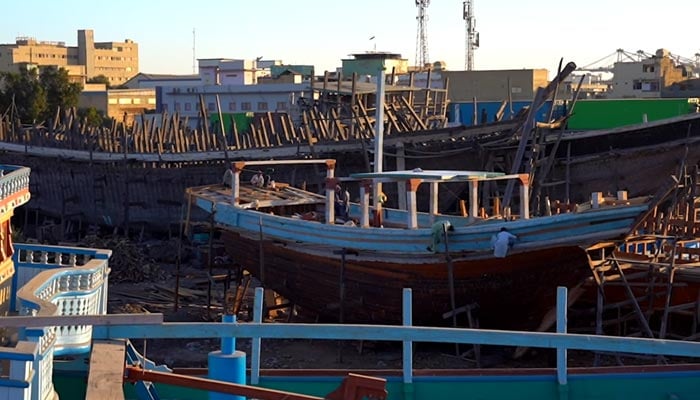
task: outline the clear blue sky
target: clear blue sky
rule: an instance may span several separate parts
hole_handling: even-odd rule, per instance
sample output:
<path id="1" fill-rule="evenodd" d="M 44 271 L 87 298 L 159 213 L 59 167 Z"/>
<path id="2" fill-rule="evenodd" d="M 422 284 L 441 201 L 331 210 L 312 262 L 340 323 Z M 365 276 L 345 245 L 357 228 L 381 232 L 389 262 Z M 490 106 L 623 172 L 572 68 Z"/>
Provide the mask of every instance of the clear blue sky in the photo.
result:
<path id="1" fill-rule="evenodd" d="M 141 72 L 186 74 L 192 72 L 193 28 L 195 32 L 197 58 L 253 58 L 278 59 L 290 64 L 314 64 L 318 70 L 332 70 L 350 54 L 374 49 L 399 53 L 413 65 L 415 61 L 417 9 L 413 0 L 365 0 L 345 1 L 323 0 L 269 1 L 235 0 L 184 1 L 139 0 L 100 1 L 72 0 L 29 0 L 2 3 L 0 43 L 14 43 L 16 36 L 29 36 L 48 41 L 62 41 L 75 46 L 77 29 L 94 29 L 96 41 L 122 41 L 128 37 L 139 44 Z M 675 54 L 691 58 L 700 51 L 700 37 L 697 26 L 700 4 L 694 1 L 672 3 L 670 10 L 663 10 L 665 2 L 646 0 L 596 0 L 582 1 L 528 0 L 473 0 L 481 46 L 475 53 L 475 69 L 538 68 L 556 69 L 560 57 L 583 66 L 622 48 L 633 53 L 640 49 L 651 53 L 662 46 Z M 462 16 L 462 0 L 433 0 L 428 9 L 429 60 L 444 60 L 450 70 L 463 70 L 465 53 L 465 25 Z"/>

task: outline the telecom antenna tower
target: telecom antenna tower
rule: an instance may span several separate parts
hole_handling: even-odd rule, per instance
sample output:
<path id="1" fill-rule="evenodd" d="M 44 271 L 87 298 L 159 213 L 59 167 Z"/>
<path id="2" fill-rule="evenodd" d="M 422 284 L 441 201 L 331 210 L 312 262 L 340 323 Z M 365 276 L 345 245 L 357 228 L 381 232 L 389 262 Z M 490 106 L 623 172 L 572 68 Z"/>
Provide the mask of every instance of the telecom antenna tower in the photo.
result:
<path id="1" fill-rule="evenodd" d="M 415 3 L 418 8 L 417 25 L 416 50 L 416 66 L 422 69 L 429 63 L 427 29 L 427 22 L 428 18 L 427 14 L 427 10 L 430 0 L 415 0 Z"/>
<path id="2" fill-rule="evenodd" d="M 474 13 L 474 4 L 473 0 L 465 0 L 463 3 L 463 19 L 465 20 L 466 34 L 465 66 L 465 70 L 474 70 L 474 50 L 479 47 L 479 34 L 476 30 L 476 23 Z"/>

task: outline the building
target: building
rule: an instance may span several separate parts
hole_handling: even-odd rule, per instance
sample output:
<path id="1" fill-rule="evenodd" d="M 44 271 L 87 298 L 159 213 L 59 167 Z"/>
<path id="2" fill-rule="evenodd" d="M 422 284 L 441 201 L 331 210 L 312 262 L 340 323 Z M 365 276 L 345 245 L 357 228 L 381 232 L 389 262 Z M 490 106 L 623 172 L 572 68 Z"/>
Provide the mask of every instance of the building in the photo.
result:
<path id="1" fill-rule="evenodd" d="M 40 41 L 30 37 L 18 37 L 14 44 L 0 44 L 0 72 L 17 72 L 23 68 L 50 66 L 55 66 L 66 69 L 73 81 L 84 83 L 88 80 L 97 76 L 103 75 L 108 78 L 110 85 L 115 86 L 122 85 L 133 76 L 139 72 L 138 44 L 129 39 L 122 42 L 95 42 L 93 30 L 78 30 L 77 37 L 77 46 L 66 46 L 65 42 L 58 42 Z"/>
<path id="2" fill-rule="evenodd" d="M 273 65 L 281 65 L 281 61 L 275 60 L 263 60 L 257 59 L 253 60 L 227 59 L 216 58 L 214 59 L 199 59 L 199 75 L 204 85 L 252 85 L 257 84 L 259 78 L 270 76 L 270 67 Z"/>
<path id="3" fill-rule="evenodd" d="M 193 86 L 200 85 L 202 81 L 199 74 L 185 75 L 161 74 L 138 73 L 128 80 L 122 86 L 127 89 L 144 89 L 149 88 L 154 89 L 159 86 L 163 86 L 167 87 L 174 86 Z"/>
<path id="4" fill-rule="evenodd" d="M 520 70 L 483 70 L 461 71 L 441 71 L 443 78 L 449 79 L 448 90 L 448 98 L 452 103 L 473 102 L 475 97 L 477 101 L 503 101 L 507 100 L 516 101 L 532 101 L 538 87 L 545 87 L 549 84 L 548 69 L 522 69 Z"/>
<path id="5" fill-rule="evenodd" d="M 282 62 L 277 60 L 249 60 L 217 58 L 213 59 L 199 59 L 199 74 L 195 76 L 168 76 L 134 77 L 140 87 L 155 87 L 156 99 L 156 113 L 175 113 L 187 118 L 189 126 L 194 128 L 200 125 L 200 95 L 209 116 L 217 116 L 220 110 L 225 120 L 248 121 L 253 113 L 281 112 L 288 113 L 295 119 L 298 113 L 297 99 L 311 95 L 310 79 L 304 77 L 304 73 L 308 72 L 309 66 L 301 67 L 302 72 L 296 72 L 294 68 L 284 68 Z M 246 124 L 237 122 L 238 129 L 244 129 Z M 271 70 L 274 66 L 276 75 L 272 77 Z M 133 79 L 127 85 L 136 85 Z"/>
<path id="6" fill-rule="evenodd" d="M 350 77 L 354 73 L 361 75 L 367 75 L 367 71 L 377 71 L 381 68 L 384 70 L 386 75 L 393 74 L 403 74 L 409 72 L 408 60 L 401 57 L 399 53 L 377 52 L 360 53 L 352 54 L 353 59 L 342 59 L 342 72 L 343 76 Z"/>
<path id="7" fill-rule="evenodd" d="M 106 116 L 129 125 L 140 115 L 156 109 L 156 89 L 151 88 L 137 89 L 108 89 L 102 84 L 88 84 L 80 94 L 78 108 L 94 108 Z"/>
<path id="8" fill-rule="evenodd" d="M 613 74 L 611 92 L 608 98 L 656 98 L 665 97 L 664 93 L 669 89 L 673 92 L 672 86 L 677 83 L 688 80 L 693 78 L 693 70 L 691 66 L 678 63 L 672 59 L 668 50 L 664 49 L 658 49 L 655 55 L 639 61 L 616 62 L 613 67 Z M 687 97 L 685 94 L 678 97 Z"/>

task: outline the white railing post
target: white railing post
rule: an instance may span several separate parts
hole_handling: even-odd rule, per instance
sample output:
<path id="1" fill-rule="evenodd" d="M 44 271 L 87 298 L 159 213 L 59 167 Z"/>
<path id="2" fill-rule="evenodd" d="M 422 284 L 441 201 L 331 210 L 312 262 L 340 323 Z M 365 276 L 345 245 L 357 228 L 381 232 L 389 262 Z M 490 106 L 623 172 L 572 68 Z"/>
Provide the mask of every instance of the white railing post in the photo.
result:
<path id="1" fill-rule="evenodd" d="M 251 385 L 255 385 L 259 384 L 260 369 L 261 337 L 255 337 L 251 339 L 251 375 L 250 379 Z M 253 315 L 253 323 L 262 323 L 264 291 L 263 287 L 257 287 L 255 291 Z"/>
<path id="2" fill-rule="evenodd" d="M 403 380 L 404 384 L 410 384 L 413 380 L 413 346 L 412 341 L 406 339 L 403 343 Z M 412 326 L 412 290 L 409 288 L 403 288 L 403 326 Z"/>
<path id="3" fill-rule="evenodd" d="M 567 334 L 567 287 L 557 287 L 557 318 L 556 325 L 557 333 L 562 334 Z M 557 346 L 557 377 L 559 385 L 567 385 L 567 351 L 565 346 Z"/>

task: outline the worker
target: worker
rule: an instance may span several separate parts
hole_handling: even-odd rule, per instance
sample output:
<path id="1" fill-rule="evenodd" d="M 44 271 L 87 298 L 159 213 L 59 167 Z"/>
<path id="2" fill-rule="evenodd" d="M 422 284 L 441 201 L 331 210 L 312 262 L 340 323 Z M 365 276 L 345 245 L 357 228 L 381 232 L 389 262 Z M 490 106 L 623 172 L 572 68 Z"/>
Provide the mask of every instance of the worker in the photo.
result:
<path id="1" fill-rule="evenodd" d="M 264 178 L 263 174 L 261 170 L 258 170 L 255 175 L 251 178 L 250 182 L 252 186 L 259 187 L 263 187 L 264 183 Z"/>
<path id="2" fill-rule="evenodd" d="M 511 233 L 503 226 L 498 233 L 491 238 L 492 245 L 494 249 L 494 257 L 504 258 L 512 247 L 517 239 L 517 236 Z"/>
<path id="3" fill-rule="evenodd" d="M 442 220 L 444 221 L 439 221 L 433 224 L 431 230 L 431 244 L 427 248 L 427 250 L 436 253 L 438 249 L 438 245 L 441 243 L 446 243 L 446 236 L 448 231 L 454 231 L 454 227 L 448 220 Z"/>
<path id="4" fill-rule="evenodd" d="M 344 221 L 348 219 L 349 211 L 349 198 L 350 196 L 348 190 L 343 190 L 340 185 L 336 185 L 335 190 L 335 211 L 336 217 L 341 219 Z"/>

